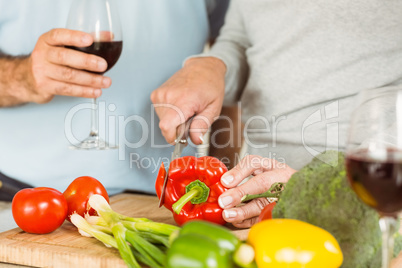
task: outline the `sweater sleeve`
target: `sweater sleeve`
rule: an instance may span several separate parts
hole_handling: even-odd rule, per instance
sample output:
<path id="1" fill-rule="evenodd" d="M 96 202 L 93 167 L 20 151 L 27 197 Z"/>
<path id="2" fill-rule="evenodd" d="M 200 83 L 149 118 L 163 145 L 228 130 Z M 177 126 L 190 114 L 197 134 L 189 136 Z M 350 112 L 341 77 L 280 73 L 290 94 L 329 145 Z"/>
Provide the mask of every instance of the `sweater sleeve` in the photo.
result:
<path id="1" fill-rule="evenodd" d="M 230 104 L 238 101 L 246 83 L 248 76 L 248 67 L 246 55 L 246 50 L 250 45 L 246 32 L 243 17 L 238 4 L 242 1 L 235 0 L 230 2 L 229 8 L 226 16 L 224 25 L 215 43 L 210 50 L 201 56 L 211 56 L 219 58 L 225 63 L 227 70 L 225 77 L 225 104 Z"/>

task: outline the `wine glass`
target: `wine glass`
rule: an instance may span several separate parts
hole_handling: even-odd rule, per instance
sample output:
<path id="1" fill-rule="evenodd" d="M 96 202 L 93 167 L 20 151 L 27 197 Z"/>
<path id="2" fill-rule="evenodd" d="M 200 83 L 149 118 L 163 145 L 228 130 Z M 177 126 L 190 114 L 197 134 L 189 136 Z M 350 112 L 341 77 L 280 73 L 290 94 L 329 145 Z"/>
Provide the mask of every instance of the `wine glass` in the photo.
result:
<path id="1" fill-rule="evenodd" d="M 74 0 L 70 8 L 67 24 L 68 29 L 83 31 L 92 35 L 94 40 L 93 44 L 87 47 L 67 47 L 75 50 L 96 55 L 104 58 L 107 62 L 107 68 L 105 72 L 99 72 L 99 74 L 103 74 L 112 68 L 119 59 L 122 49 L 122 34 L 118 12 L 115 0 Z M 99 137 L 98 130 L 98 111 L 96 97 L 93 100 L 93 106 L 91 110 L 91 127 L 89 136 L 78 144 L 73 147 L 79 149 L 108 149 L 117 148 L 117 146 L 111 146 L 105 141 Z"/>
<path id="2" fill-rule="evenodd" d="M 389 268 L 393 253 L 393 236 L 397 229 L 398 214 L 402 209 L 402 86 L 389 86 L 385 87 L 363 90 L 359 95 L 358 105 L 352 115 L 346 150 L 346 170 L 351 187 L 363 202 L 377 211 L 380 217 L 379 223 L 382 234 L 382 268 Z"/>

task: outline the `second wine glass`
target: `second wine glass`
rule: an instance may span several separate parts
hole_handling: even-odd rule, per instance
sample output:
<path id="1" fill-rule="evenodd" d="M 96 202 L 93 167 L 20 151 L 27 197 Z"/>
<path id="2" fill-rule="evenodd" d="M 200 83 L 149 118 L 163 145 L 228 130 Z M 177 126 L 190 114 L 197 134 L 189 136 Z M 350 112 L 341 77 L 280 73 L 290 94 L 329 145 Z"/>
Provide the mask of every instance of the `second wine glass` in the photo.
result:
<path id="1" fill-rule="evenodd" d="M 402 87 L 398 86 L 387 87 L 363 90 L 359 95 L 359 104 L 352 115 L 346 153 L 346 164 L 347 174 L 352 188 L 363 202 L 376 210 L 380 216 L 380 228 L 382 232 L 382 268 L 389 268 L 393 252 L 393 236 L 397 229 L 398 214 L 402 209 Z"/>
<path id="2" fill-rule="evenodd" d="M 122 46 L 123 42 L 120 21 L 116 4 L 114 0 L 73 0 L 68 16 L 67 27 L 69 29 L 81 31 L 91 34 L 94 40 L 93 44 L 87 47 L 68 47 L 75 50 L 99 56 L 105 59 L 107 63 L 107 69 L 103 72 L 97 74 L 103 74 L 112 68 L 118 60 L 122 51 Z M 89 137 L 72 147 L 79 149 L 108 149 L 117 148 L 117 146 L 111 146 L 106 141 L 99 137 L 98 124 L 98 110 L 96 97 L 93 100 L 93 106 L 91 110 L 91 125 Z"/>

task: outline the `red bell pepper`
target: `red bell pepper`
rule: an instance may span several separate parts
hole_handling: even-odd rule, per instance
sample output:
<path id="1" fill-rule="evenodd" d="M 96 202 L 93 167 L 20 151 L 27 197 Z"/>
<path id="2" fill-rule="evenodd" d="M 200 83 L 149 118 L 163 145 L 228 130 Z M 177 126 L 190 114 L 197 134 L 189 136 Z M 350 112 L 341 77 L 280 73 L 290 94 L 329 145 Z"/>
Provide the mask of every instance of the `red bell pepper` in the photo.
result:
<path id="1" fill-rule="evenodd" d="M 258 218 L 257 222 L 260 222 L 264 220 L 268 220 L 272 219 L 272 211 L 274 208 L 276 204 L 276 202 L 271 202 L 273 203 L 270 203 L 263 208 Z"/>
<path id="2" fill-rule="evenodd" d="M 218 203 L 218 199 L 221 194 L 227 190 L 220 182 L 220 178 L 227 170 L 226 166 L 216 158 L 208 156 L 197 158 L 193 156 L 185 156 L 174 160 L 170 164 L 167 184 L 165 192 L 165 197 L 164 206 L 173 212 L 174 219 L 179 226 L 190 220 L 204 220 L 223 225 L 225 221 L 222 216 L 222 210 Z M 157 195 L 160 199 L 161 194 L 166 171 L 162 162 L 155 185 Z"/>

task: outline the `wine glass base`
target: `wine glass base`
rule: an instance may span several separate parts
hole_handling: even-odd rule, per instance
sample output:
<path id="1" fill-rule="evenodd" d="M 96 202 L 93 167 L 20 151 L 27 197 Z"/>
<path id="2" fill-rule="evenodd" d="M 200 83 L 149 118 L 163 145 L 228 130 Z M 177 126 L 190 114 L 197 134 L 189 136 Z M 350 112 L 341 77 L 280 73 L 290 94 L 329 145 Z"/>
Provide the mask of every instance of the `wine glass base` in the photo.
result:
<path id="1" fill-rule="evenodd" d="M 88 137 L 88 138 L 78 144 L 72 145 L 68 148 L 75 150 L 103 150 L 116 149 L 119 147 L 116 145 L 111 145 L 98 137 Z"/>

